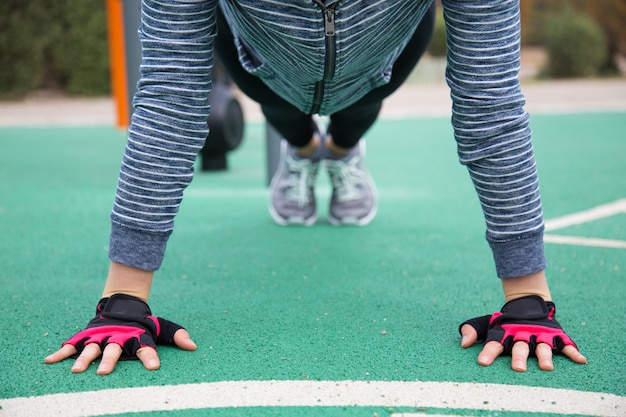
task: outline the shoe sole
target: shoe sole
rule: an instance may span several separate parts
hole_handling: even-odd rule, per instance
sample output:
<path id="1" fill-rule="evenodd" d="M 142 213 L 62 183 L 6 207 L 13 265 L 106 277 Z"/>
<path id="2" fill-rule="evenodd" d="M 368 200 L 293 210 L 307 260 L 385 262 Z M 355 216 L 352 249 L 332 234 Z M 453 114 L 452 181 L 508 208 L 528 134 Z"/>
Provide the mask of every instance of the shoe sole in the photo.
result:
<path id="1" fill-rule="evenodd" d="M 330 214 L 328 219 L 330 224 L 334 226 L 359 226 L 359 227 L 368 225 L 372 222 L 375 217 L 377 213 L 377 207 L 375 207 L 368 215 L 362 218 L 347 217 L 340 219 L 331 215 Z"/>

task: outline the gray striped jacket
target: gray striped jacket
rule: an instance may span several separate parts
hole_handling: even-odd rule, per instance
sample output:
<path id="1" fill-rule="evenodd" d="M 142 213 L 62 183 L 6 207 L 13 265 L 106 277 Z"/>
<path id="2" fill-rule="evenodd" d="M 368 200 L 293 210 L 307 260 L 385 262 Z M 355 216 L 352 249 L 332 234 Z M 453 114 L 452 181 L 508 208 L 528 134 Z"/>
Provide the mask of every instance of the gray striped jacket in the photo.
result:
<path id="1" fill-rule="evenodd" d="M 211 88 L 210 73 L 212 66 L 216 0 L 142 0 L 142 24 L 139 32 L 142 44 L 141 76 L 111 219 L 113 223 L 109 256 L 113 260 L 147 270 L 156 270 L 160 265 L 184 189 L 192 179 L 194 162 L 207 134 L 206 119 L 210 109 L 207 98 Z M 443 0 L 448 38 L 448 64 L 446 75 L 453 102 L 453 125 L 461 162 L 467 165 L 485 214 L 488 239 L 494 254 L 498 276 L 505 277 L 525 275 L 545 268 L 542 237 L 543 219 L 527 114 L 523 109 L 524 100 L 519 87 L 519 0 Z M 306 113 L 331 114 L 357 100 L 372 89 L 388 81 L 392 66 L 430 4 L 431 0 L 289 0 L 219 0 L 235 36 L 241 63 L 250 72 L 258 76 L 276 92 Z"/>

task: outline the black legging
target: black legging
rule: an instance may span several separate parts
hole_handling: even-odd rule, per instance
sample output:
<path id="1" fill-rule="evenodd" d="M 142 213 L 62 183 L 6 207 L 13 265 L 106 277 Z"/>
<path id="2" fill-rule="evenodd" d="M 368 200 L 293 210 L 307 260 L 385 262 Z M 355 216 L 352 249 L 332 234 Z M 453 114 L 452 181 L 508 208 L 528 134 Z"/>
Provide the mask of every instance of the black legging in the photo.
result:
<path id="1" fill-rule="evenodd" d="M 344 109 L 330 115 L 329 133 L 337 146 L 348 149 L 356 145 L 366 131 L 375 123 L 382 106 L 382 101 L 400 87 L 410 74 L 429 45 L 433 33 L 435 17 L 435 2 L 426 13 L 409 42 L 394 64 L 390 82 L 371 91 L 356 102 Z M 240 64 L 232 33 L 222 12 L 218 9 L 217 17 L 218 35 L 215 41 L 215 51 L 229 75 L 243 93 L 259 104 L 266 119 L 292 146 L 303 147 L 310 142 L 314 129 L 310 114 L 304 113 L 269 89 L 260 79 L 244 70 Z"/>

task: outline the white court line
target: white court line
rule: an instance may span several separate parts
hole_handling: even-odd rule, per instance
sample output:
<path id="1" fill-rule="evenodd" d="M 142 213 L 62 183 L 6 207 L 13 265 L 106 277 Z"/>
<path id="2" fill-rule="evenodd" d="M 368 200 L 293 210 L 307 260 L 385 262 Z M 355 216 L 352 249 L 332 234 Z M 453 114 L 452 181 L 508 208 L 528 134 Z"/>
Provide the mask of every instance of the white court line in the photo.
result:
<path id="1" fill-rule="evenodd" d="M 621 248 L 626 249 L 626 241 L 608 239 L 592 238 L 557 235 L 550 234 L 548 235 L 544 235 L 544 241 L 549 243 L 564 244 L 583 246 L 614 248 Z"/>
<path id="2" fill-rule="evenodd" d="M 389 415 L 391 416 L 389 417 L 475 417 L 470 415 L 466 415 L 444 414 L 446 415 L 439 414 L 435 414 L 415 413 L 393 413 Z"/>
<path id="3" fill-rule="evenodd" d="M 611 417 L 621 417 L 626 415 L 626 397 L 604 393 L 551 388 L 513 385 L 443 382 L 357 381 L 235 381 L 113 389 L 97 391 L 65 393 L 0 400 L 0 417 L 44 417 L 49 416 L 80 417 L 109 414 L 196 409 L 250 407 L 351 407 L 355 406 L 408 407 L 422 407 L 452 409 L 548 413 L 552 415 L 571 414 Z"/>
<path id="4" fill-rule="evenodd" d="M 621 199 L 614 202 L 602 205 L 583 211 L 545 221 L 545 231 L 547 232 L 594 221 L 613 216 L 619 214 L 626 213 L 626 199 Z M 545 234 L 544 241 L 548 243 L 565 244 L 583 246 L 615 248 L 626 248 L 626 241 L 620 240 L 559 235 Z"/>
<path id="5" fill-rule="evenodd" d="M 581 224 L 601 219 L 622 213 L 626 213 L 626 199 L 621 199 L 614 202 L 594 207 L 594 208 L 549 220 L 545 221 L 545 230 L 550 231 Z"/>

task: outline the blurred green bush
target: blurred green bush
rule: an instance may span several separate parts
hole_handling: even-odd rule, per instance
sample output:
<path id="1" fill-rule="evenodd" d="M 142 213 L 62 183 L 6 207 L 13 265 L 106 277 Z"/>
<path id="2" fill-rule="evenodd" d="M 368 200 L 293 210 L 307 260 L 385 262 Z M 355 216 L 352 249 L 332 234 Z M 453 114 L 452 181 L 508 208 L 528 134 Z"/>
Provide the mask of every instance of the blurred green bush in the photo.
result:
<path id="1" fill-rule="evenodd" d="M 599 0 L 595 1 L 583 0 L 525 0 L 521 2 L 522 34 L 523 46 L 546 47 L 546 29 L 551 30 L 550 26 L 554 23 L 552 19 L 566 9 L 572 9 L 594 21 L 599 27 L 604 35 L 605 43 L 602 47 L 605 51 L 605 58 L 600 70 L 600 76 L 613 76 L 621 74 L 621 61 L 626 54 L 626 0 Z"/>
<path id="2" fill-rule="evenodd" d="M 57 0 L 53 2 L 42 0 L 0 0 L 0 99 L 19 98 L 36 89 L 57 89 L 73 95 L 108 95 L 110 91 L 105 0 Z M 605 74 L 608 68 L 615 71 L 614 57 L 619 53 L 626 53 L 626 42 L 623 18 L 626 14 L 626 2 L 622 0 L 605 0 L 601 2 L 592 2 L 585 0 L 527 0 L 521 3 L 525 44 L 548 48 L 549 63 L 543 72 L 545 76 L 554 78 L 565 77 L 592 76 L 598 74 L 598 64 Z M 429 51 L 432 56 L 444 56 L 446 50 L 443 18 L 439 7 L 435 29 Z"/>
<path id="3" fill-rule="evenodd" d="M 1 0 L 0 5 L 0 98 L 21 98 L 34 89 L 48 88 L 59 89 L 73 95 L 105 95 L 110 93 L 109 69 L 105 1 L 57 0 L 53 2 L 41 0 Z"/>
<path id="4" fill-rule="evenodd" d="M 545 19 L 546 24 L 543 29 L 543 35 L 548 54 L 548 61 L 544 71 L 546 76 L 553 78 L 580 77 L 588 77 L 598 75 L 607 57 L 606 39 L 601 27 L 590 17 L 569 7 L 552 12 Z"/>

